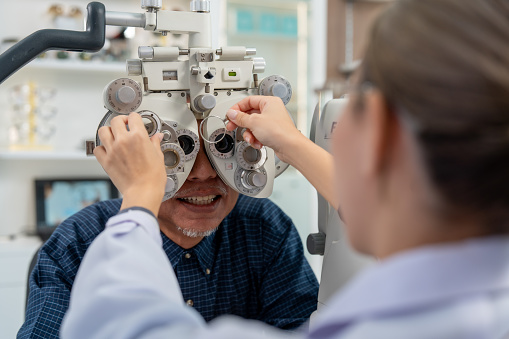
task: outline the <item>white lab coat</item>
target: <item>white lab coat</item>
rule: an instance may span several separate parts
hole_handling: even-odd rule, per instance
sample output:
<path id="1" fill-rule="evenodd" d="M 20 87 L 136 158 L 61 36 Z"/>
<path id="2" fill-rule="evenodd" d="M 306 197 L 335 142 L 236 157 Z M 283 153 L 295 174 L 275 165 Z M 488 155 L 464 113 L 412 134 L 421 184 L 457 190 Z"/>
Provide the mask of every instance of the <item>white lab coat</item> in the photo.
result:
<path id="1" fill-rule="evenodd" d="M 509 337 L 509 237 L 497 237 L 477 239 L 451 244 L 424 247 L 396 255 L 379 263 L 356 278 L 342 291 L 333 298 L 327 309 L 320 314 L 309 332 L 283 332 L 259 323 L 234 317 L 221 317 L 207 324 L 193 308 L 185 305 L 175 275 L 162 248 L 157 220 L 146 212 L 133 210 L 110 219 L 105 230 L 90 246 L 81 264 L 71 294 L 70 306 L 62 325 L 60 337 L 74 339 L 87 338 L 205 338 L 209 339 L 240 338 L 337 338 L 348 339 L 375 338 L 379 339 L 416 338 L 482 338 L 499 339 Z"/>

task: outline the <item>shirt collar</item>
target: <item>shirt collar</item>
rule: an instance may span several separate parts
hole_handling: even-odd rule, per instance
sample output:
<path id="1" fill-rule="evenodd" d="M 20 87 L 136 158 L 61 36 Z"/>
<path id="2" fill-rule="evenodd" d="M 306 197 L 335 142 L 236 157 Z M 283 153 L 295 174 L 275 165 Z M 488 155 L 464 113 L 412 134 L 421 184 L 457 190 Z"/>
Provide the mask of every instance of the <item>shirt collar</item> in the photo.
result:
<path id="1" fill-rule="evenodd" d="M 205 273 L 207 269 L 211 269 L 213 265 L 216 252 L 215 249 L 215 242 L 214 240 L 219 229 L 214 232 L 214 233 L 207 237 L 203 238 L 202 241 L 192 248 L 193 253 L 197 256 L 199 264 Z"/>
<path id="2" fill-rule="evenodd" d="M 192 253 L 196 256 L 201 267 L 204 272 L 208 269 L 212 269 L 214 261 L 216 245 L 214 240 L 219 229 L 222 225 L 222 223 L 212 235 L 205 237 L 195 246 L 189 249 L 184 249 L 175 243 L 162 232 L 161 235 L 163 242 L 163 249 L 170 260 L 172 267 L 175 269 L 185 253 Z"/>
<path id="3" fill-rule="evenodd" d="M 357 277 L 329 302 L 322 317 L 316 324 L 315 336 L 319 338 L 321 331 L 337 330 L 361 318 L 401 313 L 418 309 L 422 309 L 478 293 L 484 293 L 492 291 L 509 290 L 509 237 L 487 237 L 444 245 L 428 246 L 398 254 L 368 269 Z"/>

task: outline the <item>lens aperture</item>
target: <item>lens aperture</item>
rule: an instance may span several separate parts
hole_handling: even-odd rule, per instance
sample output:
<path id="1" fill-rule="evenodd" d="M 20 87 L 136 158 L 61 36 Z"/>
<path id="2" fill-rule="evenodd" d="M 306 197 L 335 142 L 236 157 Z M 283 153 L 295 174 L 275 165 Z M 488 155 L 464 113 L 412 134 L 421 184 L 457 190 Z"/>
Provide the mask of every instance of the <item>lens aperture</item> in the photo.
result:
<path id="1" fill-rule="evenodd" d="M 260 160 L 261 156 L 260 152 L 256 149 L 252 147 L 249 147 L 245 148 L 243 156 L 246 161 L 247 162 L 251 164 L 257 163 Z"/>
<path id="2" fill-rule="evenodd" d="M 183 150 L 186 155 L 190 154 L 194 151 L 195 147 L 195 143 L 193 139 L 188 135 L 182 135 L 178 137 L 178 139 L 180 146 Z"/>
<path id="3" fill-rule="evenodd" d="M 164 152 L 164 162 L 166 167 L 170 169 L 172 169 L 176 167 L 180 161 L 179 156 L 176 152 L 172 150 L 169 150 Z"/>
<path id="4" fill-rule="evenodd" d="M 216 142 L 214 145 L 218 152 L 223 153 L 228 153 L 232 151 L 234 147 L 234 141 L 231 135 L 227 134 L 223 135 L 221 134 L 216 137 Z"/>

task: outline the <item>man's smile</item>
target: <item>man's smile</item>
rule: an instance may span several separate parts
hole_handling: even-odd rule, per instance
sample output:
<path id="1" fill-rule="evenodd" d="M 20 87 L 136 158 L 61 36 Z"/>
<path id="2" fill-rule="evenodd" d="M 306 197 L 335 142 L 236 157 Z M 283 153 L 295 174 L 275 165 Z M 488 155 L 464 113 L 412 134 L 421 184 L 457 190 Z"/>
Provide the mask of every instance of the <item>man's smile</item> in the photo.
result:
<path id="1" fill-rule="evenodd" d="M 199 185 L 199 187 L 195 187 L 178 192 L 175 197 L 178 202 L 192 212 L 203 213 L 209 213 L 215 211 L 220 204 L 224 196 L 228 195 L 227 189 L 215 183 L 211 185 Z"/>
<path id="2" fill-rule="evenodd" d="M 178 199 L 181 201 L 196 205 L 206 205 L 211 203 L 217 199 L 222 197 L 219 195 L 209 195 L 207 196 L 197 196 L 182 198 Z"/>

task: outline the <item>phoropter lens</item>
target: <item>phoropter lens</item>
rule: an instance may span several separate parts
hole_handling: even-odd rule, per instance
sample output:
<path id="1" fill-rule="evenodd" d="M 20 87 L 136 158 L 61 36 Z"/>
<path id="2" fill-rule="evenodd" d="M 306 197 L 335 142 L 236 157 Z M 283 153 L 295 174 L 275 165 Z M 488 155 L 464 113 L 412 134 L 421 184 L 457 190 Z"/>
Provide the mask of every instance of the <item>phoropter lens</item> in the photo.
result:
<path id="1" fill-rule="evenodd" d="M 195 147 L 195 144 L 193 139 L 188 135 L 182 135 L 178 137 L 178 139 L 180 146 L 183 150 L 186 155 L 192 153 Z"/>
<path id="2" fill-rule="evenodd" d="M 216 143 L 214 144 L 217 150 L 218 151 L 222 153 L 228 153 L 232 151 L 234 147 L 234 141 L 231 135 L 227 134 L 226 133 L 223 138 L 223 134 L 221 134 L 216 137 L 215 141 Z"/>
<path id="3" fill-rule="evenodd" d="M 166 167 L 170 169 L 172 169 L 176 167 L 180 160 L 178 154 L 173 150 L 166 150 L 168 151 L 164 151 L 163 156 L 164 154 L 164 162 Z"/>
<path id="4" fill-rule="evenodd" d="M 257 163 L 260 160 L 261 156 L 260 151 L 250 146 L 244 149 L 243 157 L 248 163 L 253 164 Z"/>

